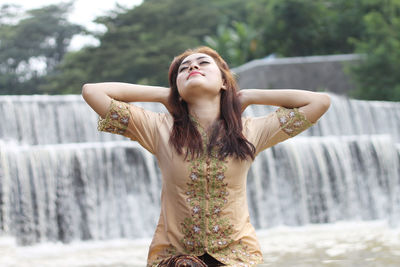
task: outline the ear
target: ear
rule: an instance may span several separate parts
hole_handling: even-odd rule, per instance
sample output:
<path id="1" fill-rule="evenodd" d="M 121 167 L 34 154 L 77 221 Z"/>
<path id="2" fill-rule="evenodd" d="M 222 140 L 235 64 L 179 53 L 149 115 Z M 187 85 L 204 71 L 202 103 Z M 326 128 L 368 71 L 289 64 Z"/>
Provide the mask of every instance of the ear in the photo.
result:
<path id="1" fill-rule="evenodd" d="M 221 88 L 221 89 L 226 90 L 227 90 L 226 84 L 226 80 L 224 80 L 223 83 L 222 87 Z"/>

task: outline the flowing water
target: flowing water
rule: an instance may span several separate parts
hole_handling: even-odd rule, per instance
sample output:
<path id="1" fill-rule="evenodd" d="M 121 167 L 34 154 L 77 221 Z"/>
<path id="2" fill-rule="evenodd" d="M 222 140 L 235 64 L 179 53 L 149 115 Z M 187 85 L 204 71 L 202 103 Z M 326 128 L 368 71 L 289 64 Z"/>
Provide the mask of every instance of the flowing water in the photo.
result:
<path id="1" fill-rule="evenodd" d="M 144 266 L 149 242 L 158 220 L 161 182 L 160 174 L 153 156 L 138 145 L 123 137 L 96 131 L 97 116 L 78 95 L 63 96 L 0 96 L 0 171 L 0 261 L 9 266 Z M 265 259 L 265 266 L 400 266 L 399 239 L 400 197 L 400 103 L 393 102 L 352 100 L 332 94 L 332 106 L 315 126 L 300 135 L 263 152 L 258 156 L 249 173 L 247 185 L 251 219 L 258 232 Z M 246 115 L 256 116 L 267 114 L 275 109 L 270 107 L 256 106 L 246 111 Z M 145 108 L 163 112 L 159 105 L 145 104 Z"/>
<path id="2" fill-rule="evenodd" d="M 258 266 L 262 267 L 272 266 L 277 267 L 318 267 L 322 266 L 331 267 L 399 267 L 400 249 L 400 229 L 391 229 L 384 221 L 375 221 L 373 222 L 340 222 L 333 224 L 308 225 L 300 227 L 282 226 L 256 231 L 261 245 L 265 263 Z M 103 241 L 75 241 L 68 245 L 61 243 L 44 243 L 26 247 L 17 246 L 14 239 L 3 237 L 0 241 L 0 262 L 3 267 L 118 267 L 141 267 L 146 265 L 146 259 L 150 238 L 133 240 L 123 239 Z"/>

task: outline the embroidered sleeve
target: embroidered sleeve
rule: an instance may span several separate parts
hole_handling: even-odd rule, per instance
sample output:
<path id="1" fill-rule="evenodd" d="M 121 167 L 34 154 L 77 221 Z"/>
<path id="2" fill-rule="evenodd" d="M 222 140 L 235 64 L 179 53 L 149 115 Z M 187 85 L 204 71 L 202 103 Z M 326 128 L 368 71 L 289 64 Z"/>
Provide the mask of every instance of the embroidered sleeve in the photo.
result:
<path id="1" fill-rule="evenodd" d="M 160 134 L 161 125 L 164 125 L 166 116 L 164 113 L 158 113 L 144 109 L 138 106 L 112 99 L 111 100 L 111 104 L 104 118 L 99 117 L 97 130 L 122 135 L 129 138 L 133 141 L 136 141 L 152 154 L 156 153 L 158 141 Z"/>
<path id="2" fill-rule="evenodd" d="M 248 139 L 256 148 L 256 155 L 263 150 L 275 145 L 287 139 L 295 136 L 315 124 L 310 122 L 302 112 L 298 108 L 288 109 L 290 108 L 279 107 L 276 111 L 272 112 L 265 116 L 249 118 L 245 121 L 245 135 Z"/>
<path id="3" fill-rule="evenodd" d="M 298 110 L 298 108 L 289 109 L 287 108 L 281 107 L 276 110 L 276 112 L 280 125 L 282 131 L 283 131 L 291 137 L 295 136 L 306 129 L 310 127 L 314 124 L 307 120 L 307 119 L 303 113 Z"/>
<path id="4" fill-rule="evenodd" d="M 98 128 L 97 126 L 98 131 L 102 131 L 126 136 L 129 137 L 126 130 L 127 130 L 130 118 L 129 104 L 127 103 L 111 99 L 111 103 L 109 109 L 104 118 L 99 117 L 98 120 Z"/>

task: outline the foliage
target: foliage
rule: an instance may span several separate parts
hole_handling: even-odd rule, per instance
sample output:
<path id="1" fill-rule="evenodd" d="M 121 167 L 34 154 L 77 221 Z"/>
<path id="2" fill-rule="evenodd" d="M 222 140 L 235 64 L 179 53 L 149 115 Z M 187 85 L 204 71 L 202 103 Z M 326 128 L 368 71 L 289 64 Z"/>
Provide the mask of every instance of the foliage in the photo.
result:
<path id="1" fill-rule="evenodd" d="M 189 1 L 168 0 L 154 0 L 145 2 L 133 9 L 122 12 L 115 12 L 113 16 L 98 17 L 97 22 L 104 25 L 107 29 L 104 35 L 99 36 L 100 46 L 91 48 L 87 48 L 70 58 L 60 66 L 59 71 L 60 75 L 54 76 L 49 79 L 52 86 L 46 86 L 47 89 L 53 87 L 58 91 L 63 88 L 69 92 L 80 92 L 82 85 L 87 82 L 112 81 L 118 81 L 136 83 L 167 85 L 167 73 L 168 67 L 173 57 L 188 48 L 200 45 L 202 37 L 209 34 L 218 26 L 218 11 L 210 8 L 210 2 L 198 0 Z"/>
<path id="2" fill-rule="evenodd" d="M 353 92 L 351 96 L 365 99 L 400 100 L 400 77 L 398 73 L 400 66 L 400 30 L 399 25 L 400 13 L 399 9 L 400 0 L 311 0 L 261 0 L 257 1 L 248 1 L 247 9 L 253 14 L 248 21 L 250 27 L 262 33 L 257 42 L 263 45 L 258 46 L 254 54 L 259 55 L 277 54 L 281 56 L 300 56 L 324 54 L 351 53 L 359 53 L 365 55 L 364 60 L 358 65 L 352 68 L 350 72 L 355 79 L 358 89 Z"/>
<path id="3" fill-rule="evenodd" d="M 255 13 L 250 22 L 253 28 L 262 27 L 261 43 L 264 44 L 263 50 L 264 54 L 274 53 L 284 56 L 303 56 L 321 53 L 324 48 L 321 44 L 326 37 L 328 21 L 326 19 L 328 12 L 323 0 L 261 0 L 251 2 L 249 6 Z"/>
<path id="4" fill-rule="evenodd" d="M 386 9 L 384 13 L 375 11 L 371 12 L 364 16 L 364 22 L 366 26 L 365 35 L 360 39 L 353 39 L 357 52 L 364 55 L 364 59 L 362 64 L 354 66 L 352 70 L 358 84 L 358 88 L 352 94 L 353 97 L 365 99 L 400 101 L 400 76 L 398 75 L 400 68 L 400 1 L 391 1 L 390 6 Z"/>
<path id="5" fill-rule="evenodd" d="M 80 26 L 74 25 L 67 21 L 66 16 L 72 6 L 71 2 L 63 4 L 46 6 L 45 8 L 29 10 L 24 15 L 16 6 L 8 5 L 2 5 L 0 15 L 0 94 L 36 93 L 40 92 L 36 89 L 43 81 L 43 75 L 52 71 L 60 63 L 67 51 L 67 48 L 72 37 L 83 30 Z M 14 24 L 6 21 L 14 21 Z"/>
<path id="6" fill-rule="evenodd" d="M 217 33 L 215 37 L 209 36 L 205 36 L 205 43 L 212 48 L 219 52 L 220 54 L 232 67 L 241 65 L 255 58 L 256 58 L 255 53 L 256 53 L 259 42 L 257 38 L 258 34 L 254 29 L 249 27 L 247 24 L 240 22 L 234 21 L 231 27 L 224 25 L 219 25 L 217 29 Z"/>
<path id="7" fill-rule="evenodd" d="M 218 25 L 226 21 L 241 19 L 246 13 L 242 0 L 193 0 L 189 1 L 171 0 L 147 0 L 140 5 L 130 10 L 114 10 L 111 15 L 98 18 L 96 22 L 104 25 L 107 29 L 106 34 L 98 36 L 100 47 L 87 48 L 68 59 L 59 66 L 57 74 L 48 77 L 48 84 L 42 87 L 44 91 L 51 93 L 58 91 L 79 93 L 83 84 L 87 82 L 114 81 L 159 85 L 167 86 L 167 71 L 172 58 L 187 49 L 205 44 L 204 37 L 215 34 Z M 86 62 L 85 66 L 77 62 Z"/>
<path id="8" fill-rule="evenodd" d="M 0 93 L 14 94 L 21 93 L 80 93 L 82 84 L 89 82 L 112 81 L 158 85 L 167 85 L 167 70 L 172 58 L 188 48 L 204 45 L 211 46 L 219 52 L 232 68 L 250 60 L 274 54 L 286 57 L 346 53 L 360 53 L 366 55 L 361 64 L 351 69 L 359 87 L 354 96 L 370 99 L 398 99 L 400 82 L 397 73 L 399 66 L 399 0 L 238 0 L 144 0 L 141 5 L 128 9 L 118 6 L 107 15 L 97 18 L 96 22 L 105 26 L 105 33 L 91 32 L 101 43 L 96 47 L 84 47 L 79 51 L 66 53 L 69 42 L 73 36 L 83 30 L 64 19 L 72 4 L 64 4 L 31 11 L 23 18 L 18 9 L 5 6 L 0 10 Z M 33 63 L 39 61 L 43 65 L 42 69 L 32 68 Z"/>

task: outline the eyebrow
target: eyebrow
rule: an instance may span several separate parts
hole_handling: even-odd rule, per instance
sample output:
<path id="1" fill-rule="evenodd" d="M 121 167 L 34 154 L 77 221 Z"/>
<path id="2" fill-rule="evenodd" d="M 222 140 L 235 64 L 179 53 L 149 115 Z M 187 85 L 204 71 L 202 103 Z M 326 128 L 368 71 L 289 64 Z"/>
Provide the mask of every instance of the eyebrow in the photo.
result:
<path id="1" fill-rule="evenodd" d="M 187 60 L 183 62 L 180 64 L 183 65 L 191 62 L 191 60 Z M 204 58 L 209 58 L 206 56 L 199 56 L 201 57 L 197 57 L 196 60 L 198 60 Z"/>

